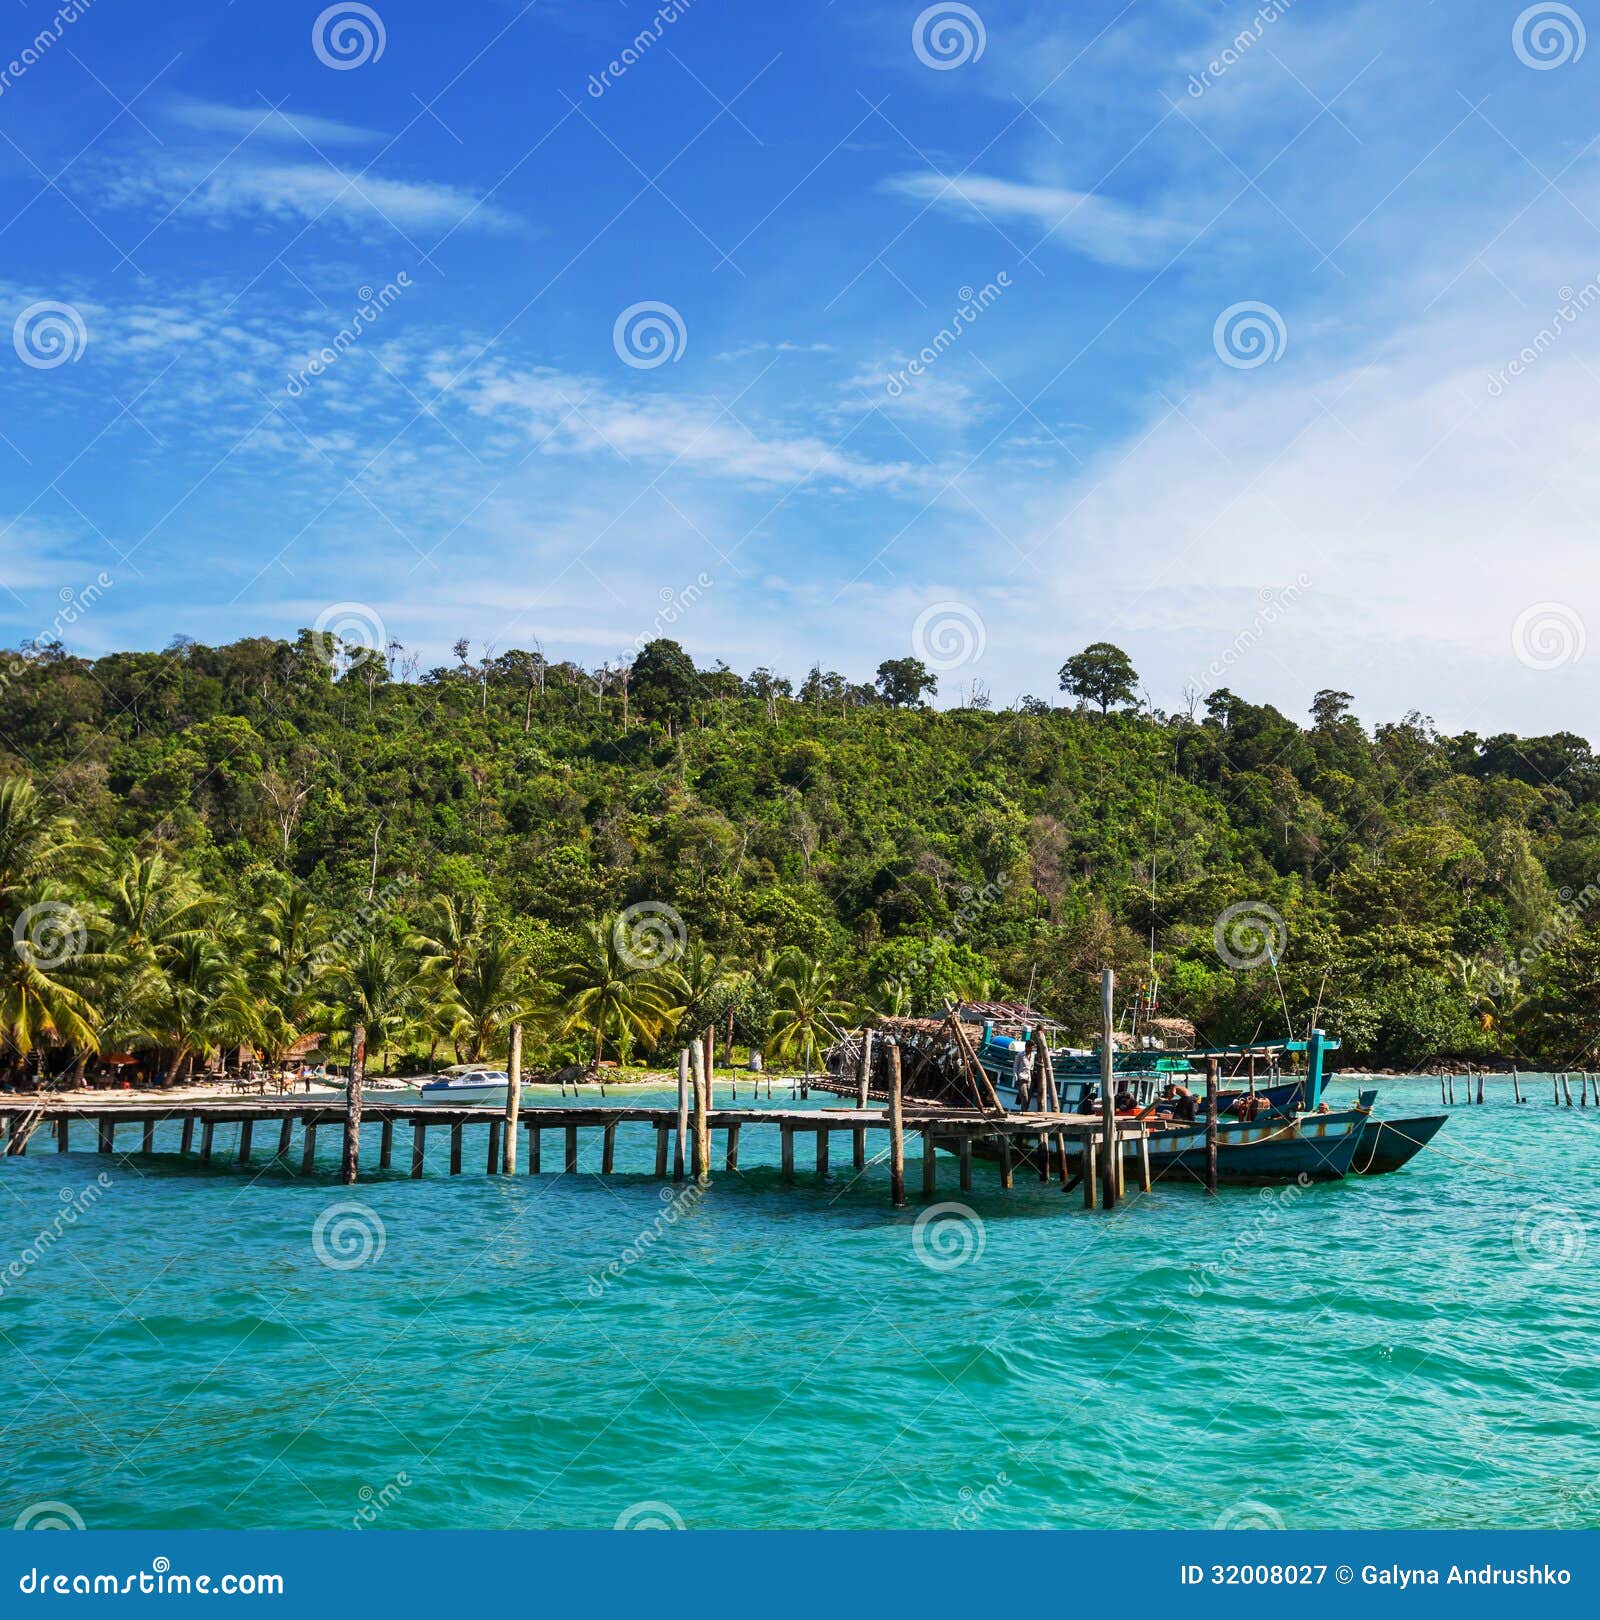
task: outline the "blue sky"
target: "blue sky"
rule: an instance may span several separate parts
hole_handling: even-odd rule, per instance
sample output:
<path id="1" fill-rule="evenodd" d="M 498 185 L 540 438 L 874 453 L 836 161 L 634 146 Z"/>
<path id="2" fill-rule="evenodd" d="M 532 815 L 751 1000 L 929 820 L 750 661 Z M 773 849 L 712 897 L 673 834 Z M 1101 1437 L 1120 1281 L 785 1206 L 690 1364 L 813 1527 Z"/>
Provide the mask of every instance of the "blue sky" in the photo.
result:
<path id="1" fill-rule="evenodd" d="M 917 651 L 941 670 L 941 696 L 1051 694 L 1062 658 L 1095 638 L 1124 645 L 1161 708 L 1222 685 L 1301 715 L 1317 687 L 1346 687 L 1369 721 L 1420 709 L 1449 729 L 1595 732 L 1595 405 L 1600 395 L 1600 42 L 1589 48 L 1582 6 L 1148 0 L 958 6 L 493 0 L 326 8 L 285 0 L 0 4 L 0 593 L 5 641 L 53 633 L 85 653 L 359 621 L 438 662 L 457 638 L 601 664 L 663 627 L 701 659 L 802 674 L 815 659 L 866 679 L 882 658 Z M 617 321 L 637 305 L 667 306 L 639 335 Z"/>

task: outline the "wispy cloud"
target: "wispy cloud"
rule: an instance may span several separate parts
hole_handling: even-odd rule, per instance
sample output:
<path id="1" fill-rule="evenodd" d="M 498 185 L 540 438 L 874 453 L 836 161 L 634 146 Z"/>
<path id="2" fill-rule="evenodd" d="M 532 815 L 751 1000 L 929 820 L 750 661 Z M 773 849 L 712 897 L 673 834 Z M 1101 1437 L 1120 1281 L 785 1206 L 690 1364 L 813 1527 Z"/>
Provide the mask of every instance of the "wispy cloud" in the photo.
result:
<path id="1" fill-rule="evenodd" d="M 218 222 L 258 216 L 282 219 L 297 218 L 373 228 L 386 223 L 405 231 L 423 228 L 505 231 L 519 228 L 517 217 L 461 189 L 436 182 L 392 179 L 320 163 L 261 163 L 235 157 L 219 164 L 199 158 L 173 158 L 156 166 L 119 174 L 107 184 L 108 200 L 119 206 L 156 206 Z"/>
<path id="2" fill-rule="evenodd" d="M 172 97 L 164 104 L 170 117 L 189 129 L 239 138 L 286 141 L 317 146 L 370 146 L 384 139 L 381 133 L 320 116 L 276 110 L 264 104 L 237 106 L 190 97 Z"/>
<path id="3" fill-rule="evenodd" d="M 927 171 L 892 176 L 882 183 L 887 191 L 976 219 L 1028 222 L 1041 227 L 1058 244 L 1107 265 L 1136 268 L 1154 266 L 1166 259 L 1187 233 L 1178 222 L 1143 212 L 1116 200 L 1063 187 L 1014 181 L 992 176 L 972 175 L 949 179 Z"/>

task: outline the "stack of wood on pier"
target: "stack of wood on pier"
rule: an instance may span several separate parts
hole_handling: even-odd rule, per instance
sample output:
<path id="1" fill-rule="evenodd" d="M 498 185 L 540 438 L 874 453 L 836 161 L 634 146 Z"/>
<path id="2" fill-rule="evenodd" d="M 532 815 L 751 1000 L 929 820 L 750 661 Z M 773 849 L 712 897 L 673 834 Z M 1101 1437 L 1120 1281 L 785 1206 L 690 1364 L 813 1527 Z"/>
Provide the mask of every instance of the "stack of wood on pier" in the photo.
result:
<path id="1" fill-rule="evenodd" d="M 891 1046 L 899 1049 L 904 1097 L 907 1101 L 996 1113 L 1004 1111 L 991 1080 L 980 1065 L 970 1031 L 953 1012 L 942 1018 L 880 1017 L 868 1029 L 850 1031 L 826 1053 L 827 1079 L 813 1082 L 820 1089 L 858 1096 L 860 1102 L 889 1100 L 889 1053 Z M 869 1051 L 865 1089 L 861 1089 L 861 1058 L 864 1043 Z"/>

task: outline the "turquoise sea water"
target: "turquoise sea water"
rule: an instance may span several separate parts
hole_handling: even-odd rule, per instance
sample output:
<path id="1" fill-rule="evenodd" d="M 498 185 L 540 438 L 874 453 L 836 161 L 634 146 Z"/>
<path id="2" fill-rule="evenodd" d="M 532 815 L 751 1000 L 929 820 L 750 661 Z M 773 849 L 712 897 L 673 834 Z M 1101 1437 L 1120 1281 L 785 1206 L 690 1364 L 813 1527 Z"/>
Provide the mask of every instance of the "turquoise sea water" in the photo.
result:
<path id="1" fill-rule="evenodd" d="M 343 1202 L 332 1138 L 310 1180 L 259 1162 L 244 1170 L 225 1165 L 234 1131 L 219 1130 L 215 1165 L 175 1161 L 177 1127 L 162 1127 L 155 1158 L 110 1159 L 36 1139 L 27 1157 L 0 1163 L 0 1268 L 0 1335 L 7 1390 L 0 1418 L 0 1523 L 42 1502 L 63 1504 L 91 1527 L 587 1527 L 643 1520 L 699 1526 L 853 1527 L 1600 1526 L 1592 1436 L 1600 1393 L 1600 1108 L 1554 1109 L 1547 1080 L 1517 1109 L 1498 1079 L 1484 1108 L 1458 1106 L 1433 1150 L 1398 1174 L 1288 1192 L 1162 1186 L 1105 1216 L 1023 1175 L 1009 1194 L 981 1163 L 969 1196 L 941 1156 L 941 1198 L 966 1204 L 935 1232 L 888 1208 L 886 1167 L 853 1176 L 847 1139 L 835 1139 L 833 1175 L 816 1179 L 803 1136 L 795 1183 L 779 1180 L 775 1133 L 746 1130 L 739 1172 L 686 1199 L 641 1174 L 485 1178 L 482 1131 L 467 1134 L 467 1174 L 446 1176 L 446 1132 L 434 1132 L 424 1181 L 409 1180 L 409 1130 L 397 1131 L 395 1170 L 352 1189 L 360 1209 L 318 1219 Z M 1380 1113 L 1438 1112 L 1437 1081 L 1385 1082 Z M 649 1170 L 654 1133 L 621 1127 L 618 1171 Z M 598 1167 L 598 1132 L 581 1164 Z"/>

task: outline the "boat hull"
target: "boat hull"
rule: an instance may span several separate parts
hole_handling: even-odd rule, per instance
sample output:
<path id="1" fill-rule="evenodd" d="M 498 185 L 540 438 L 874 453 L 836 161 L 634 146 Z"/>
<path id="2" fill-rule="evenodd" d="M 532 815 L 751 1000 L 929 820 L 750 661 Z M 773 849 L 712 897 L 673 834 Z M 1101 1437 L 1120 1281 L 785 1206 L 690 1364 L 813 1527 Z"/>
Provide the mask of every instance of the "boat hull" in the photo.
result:
<path id="1" fill-rule="evenodd" d="M 482 1085 L 450 1086 L 427 1085 L 421 1088 L 420 1100 L 423 1104 L 453 1107 L 466 1106 L 505 1106 L 508 1094 L 508 1083 L 501 1082 Z"/>
<path id="2" fill-rule="evenodd" d="M 1365 1117 L 1353 1114 L 1305 1115 L 1293 1123 L 1268 1119 L 1249 1125 L 1218 1125 L 1217 1164 L 1219 1184 L 1250 1186 L 1339 1180 L 1348 1175 L 1363 1134 Z M 1156 1180 L 1168 1175 L 1205 1179 L 1207 1157 L 1204 1127 L 1184 1127 L 1172 1133 L 1157 1129 L 1150 1134 L 1151 1174 Z"/>
<path id="3" fill-rule="evenodd" d="M 1426 1147 L 1446 1122 L 1448 1114 L 1394 1120 L 1367 1119 L 1352 1165 L 1352 1173 L 1363 1175 L 1391 1173 L 1401 1168 Z"/>

